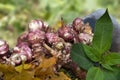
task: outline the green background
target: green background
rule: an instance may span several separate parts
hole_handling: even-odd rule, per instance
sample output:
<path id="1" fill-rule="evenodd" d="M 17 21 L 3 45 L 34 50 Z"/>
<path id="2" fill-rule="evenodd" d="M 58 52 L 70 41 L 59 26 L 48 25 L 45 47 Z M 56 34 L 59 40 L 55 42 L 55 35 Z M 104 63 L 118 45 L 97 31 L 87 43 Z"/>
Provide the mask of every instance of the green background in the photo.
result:
<path id="1" fill-rule="evenodd" d="M 33 19 L 38 19 L 42 20 L 46 22 L 51 26 L 59 26 L 59 24 L 61 17 L 63 17 L 66 23 L 71 23 L 73 19 L 77 17 L 81 17 L 81 18 L 91 13 L 96 10 L 103 8 L 107 8 L 109 9 L 109 13 L 113 15 L 120 24 L 120 0 L 0 0 L 0 39 L 3 39 L 7 41 L 11 47 L 15 46 L 16 40 L 17 42 L 17 37 L 23 32 L 27 29 L 28 23 Z"/>

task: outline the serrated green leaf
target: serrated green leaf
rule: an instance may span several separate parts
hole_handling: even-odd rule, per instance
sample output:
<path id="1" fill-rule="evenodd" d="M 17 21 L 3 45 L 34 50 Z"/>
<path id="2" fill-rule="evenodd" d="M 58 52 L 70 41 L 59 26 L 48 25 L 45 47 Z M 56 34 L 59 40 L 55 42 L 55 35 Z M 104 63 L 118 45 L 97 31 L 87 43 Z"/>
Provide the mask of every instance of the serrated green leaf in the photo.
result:
<path id="1" fill-rule="evenodd" d="M 111 65 L 113 65 L 120 64 L 120 54 L 118 53 L 108 53 L 110 54 L 105 54 L 107 55 L 103 56 L 104 62 L 104 64 Z"/>
<path id="2" fill-rule="evenodd" d="M 78 64 L 79 66 L 80 67 L 81 67 L 86 70 L 87 70 L 91 67 L 93 66 L 92 61 L 89 59 L 88 58 L 85 54 L 85 52 L 84 52 L 82 44 L 73 44 L 72 47 L 71 52 L 71 56 L 72 60 Z"/>
<path id="3" fill-rule="evenodd" d="M 113 25 L 110 17 L 107 10 L 106 11 L 102 17 L 98 20 L 97 21 L 95 25 L 95 30 L 92 44 L 94 48 L 100 52 L 102 54 L 108 50 L 110 49 L 111 45 L 112 39 Z"/>
<path id="4" fill-rule="evenodd" d="M 86 78 L 86 80 L 104 80 L 104 75 L 102 70 L 98 67 L 91 67 L 88 71 Z"/>
<path id="5" fill-rule="evenodd" d="M 111 66 L 106 64 L 102 64 L 102 65 L 105 69 L 113 71 L 113 68 Z"/>
<path id="6" fill-rule="evenodd" d="M 100 53 L 93 48 L 89 46 L 85 45 L 83 45 L 86 55 L 93 61 L 96 62 L 100 61 L 101 57 L 99 54 Z"/>

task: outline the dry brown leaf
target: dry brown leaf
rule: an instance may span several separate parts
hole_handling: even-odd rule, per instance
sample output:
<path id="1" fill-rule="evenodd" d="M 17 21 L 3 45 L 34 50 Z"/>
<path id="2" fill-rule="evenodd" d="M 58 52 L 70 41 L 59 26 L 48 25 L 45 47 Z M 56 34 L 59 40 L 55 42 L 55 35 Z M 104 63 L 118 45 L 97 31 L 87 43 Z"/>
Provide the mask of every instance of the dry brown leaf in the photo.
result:
<path id="1" fill-rule="evenodd" d="M 41 63 L 40 64 L 38 68 L 48 68 L 54 66 L 56 64 L 57 58 L 56 57 L 52 57 L 50 58 L 46 59 L 48 58 L 43 58 Z"/>
<path id="2" fill-rule="evenodd" d="M 63 72 L 60 72 L 56 74 L 54 70 L 53 71 L 54 67 L 55 63 L 56 65 L 56 59 L 57 61 L 56 57 L 52 57 L 48 59 L 43 59 L 43 61 L 42 62 L 36 70 L 35 73 L 35 75 L 41 79 L 42 80 L 72 80 L 70 78 L 66 76 Z"/>
<path id="3" fill-rule="evenodd" d="M 42 59 L 44 60 L 40 63 L 39 67 L 36 68 L 35 73 L 36 76 L 43 80 L 50 77 L 50 76 L 54 75 L 54 66 L 56 63 L 56 59 L 57 61 L 56 57 L 52 57 L 47 59 L 45 58 Z"/>
<path id="4" fill-rule="evenodd" d="M 57 59 L 56 57 L 52 57 L 50 58 L 43 58 L 43 60 L 38 67 L 37 67 L 33 70 L 28 70 L 31 68 L 31 64 L 23 64 L 14 68 L 14 67 L 6 65 L 0 65 L 0 69 L 3 69 L 1 70 L 5 73 L 4 77 L 4 80 L 71 80 L 70 78 L 66 76 L 63 72 L 59 72 L 56 74 L 54 70 L 54 66 L 56 63 Z"/>

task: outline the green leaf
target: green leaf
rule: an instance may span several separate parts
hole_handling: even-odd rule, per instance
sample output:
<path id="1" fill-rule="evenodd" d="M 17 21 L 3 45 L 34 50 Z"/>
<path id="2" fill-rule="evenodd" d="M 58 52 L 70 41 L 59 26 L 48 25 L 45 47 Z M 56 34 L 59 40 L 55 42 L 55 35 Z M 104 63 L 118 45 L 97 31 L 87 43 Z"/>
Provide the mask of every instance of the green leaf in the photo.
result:
<path id="1" fill-rule="evenodd" d="M 99 54 L 100 53 L 93 48 L 89 46 L 85 45 L 83 45 L 86 55 L 93 61 L 97 62 L 100 61 L 101 57 Z"/>
<path id="2" fill-rule="evenodd" d="M 104 70 L 104 77 L 105 75 L 104 80 L 117 80 L 115 75 L 114 72 L 106 70 Z"/>
<path id="3" fill-rule="evenodd" d="M 120 79 L 120 67 L 116 67 L 116 69 L 114 73 L 117 79 L 118 80 Z"/>
<path id="4" fill-rule="evenodd" d="M 71 57 L 73 61 L 77 63 L 79 67 L 81 67 L 86 70 L 87 70 L 91 67 L 93 66 L 92 61 L 89 59 L 88 58 L 85 54 L 82 44 L 73 44 L 72 46 L 71 53 Z"/>
<path id="5" fill-rule="evenodd" d="M 109 50 L 111 45 L 112 39 L 113 25 L 110 17 L 107 10 L 106 11 L 102 17 L 96 22 L 95 26 L 95 30 L 92 44 L 93 47 L 102 54 L 108 50 Z"/>
<path id="6" fill-rule="evenodd" d="M 110 65 L 106 64 L 102 64 L 102 65 L 105 69 L 113 71 L 113 69 Z"/>
<path id="7" fill-rule="evenodd" d="M 106 80 L 120 80 L 120 67 L 114 66 L 112 66 L 113 71 L 108 70 L 104 70 L 104 75 L 106 76 L 105 79 Z"/>
<path id="8" fill-rule="evenodd" d="M 111 65 L 115 65 L 120 64 L 120 54 L 118 53 L 108 53 L 110 54 L 106 54 L 104 57 L 103 55 L 103 60 L 104 60 L 103 64 Z"/>
<path id="9" fill-rule="evenodd" d="M 119 71 L 116 76 L 117 80 L 119 80 L 120 78 L 120 71 Z"/>
<path id="10" fill-rule="evenodd" d="M 102 70 L 98 67 L 91 67 L 88 71 L 86 78 L 86 80 L 104 80 L 104 75 Z"/>

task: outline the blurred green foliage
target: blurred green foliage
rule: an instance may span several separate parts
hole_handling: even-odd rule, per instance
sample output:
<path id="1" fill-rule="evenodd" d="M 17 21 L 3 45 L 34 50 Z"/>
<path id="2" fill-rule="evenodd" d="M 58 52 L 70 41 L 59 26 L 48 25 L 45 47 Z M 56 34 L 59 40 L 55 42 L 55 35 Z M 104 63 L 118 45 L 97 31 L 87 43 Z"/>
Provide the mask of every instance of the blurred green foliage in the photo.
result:
<path id="1" fill-rule="evenodd" d="M 3 39 L 7 41 L 10 45 L 10 46 L 14 46 L 16 42 L 17 37 L 24 31 L 27 29 L 28 23 L 30 20 L 35 19 L 40 19 L 45 21 L 52 26 L 56 25 L 60 20 L 61 17 L 63 17 L 66 22 L 69 23 L 76 17 L 83 17 L 98 9 L 103 8 L 108 8 L 111 14 L 120 22 L 120 0 L 85 0 L 0 0 L 0 39 Z"/>

